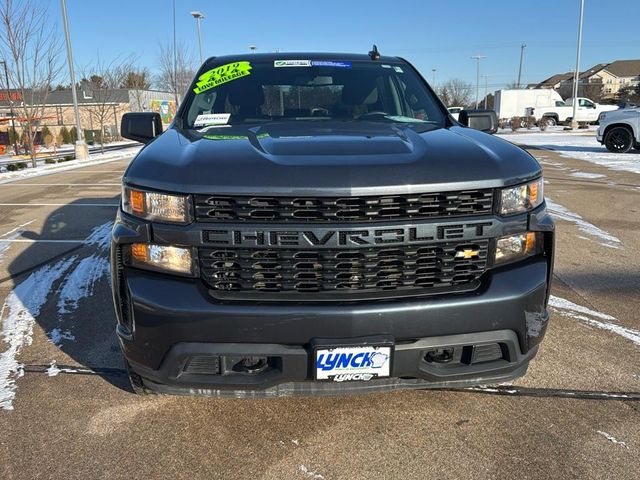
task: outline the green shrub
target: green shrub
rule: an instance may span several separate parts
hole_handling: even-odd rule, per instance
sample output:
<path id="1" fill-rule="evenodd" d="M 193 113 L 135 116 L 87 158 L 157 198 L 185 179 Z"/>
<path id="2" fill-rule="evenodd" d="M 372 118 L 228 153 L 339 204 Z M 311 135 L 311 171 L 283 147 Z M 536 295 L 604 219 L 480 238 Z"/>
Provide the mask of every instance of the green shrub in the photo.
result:
<path id="1" fill-rule="evenodd" d="M 60 128 L 59 135 L 59 143 L 62 144 L 69 144 L 71 143 L 69 130 L 64 126 Z"/>
<path id="2" fill-rule="evenodd" d="M 12 172 L 18 170 L 18 168 L 16 164 L 9 164 L 6 166 L 7 170 Z"/>
<path id="3" fill-rule="evenodd" d="M 52 158 L 46 158 L 44 162 L 46 164 L 55 164 L 56 162 L 56 160 Z"/>
<path id="4" fill-rule="evenodd" d="M 69 143 L 75 144 L 74 143 L 78 141 L 78 136 L 76 127 L 72 127 L 70 131 L 69 132 Z"/>
<path id="5" fill-rule="evenodd" d="M 21 170 L 27 168 L 27 163 L 23 162 L 19 162 L 16 164 L 18 169 Z"/>

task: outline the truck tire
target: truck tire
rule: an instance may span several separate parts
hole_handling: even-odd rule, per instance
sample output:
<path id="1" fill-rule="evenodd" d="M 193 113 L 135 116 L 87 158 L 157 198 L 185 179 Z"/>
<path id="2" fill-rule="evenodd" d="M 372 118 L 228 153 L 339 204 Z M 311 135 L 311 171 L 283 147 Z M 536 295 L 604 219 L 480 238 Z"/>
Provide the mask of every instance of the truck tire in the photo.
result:
<path id="1" fill-rule="evenodd" d="M 546 120 L 547 124 L 547 127 L 552 127 L 557 125 L 558 123 L 557 119 L 555 117 L 551 116 L 544 116 L 543 119 Z"/>
<path id="2" fill-rule="evenodd" d="M 634 143 L 633 134 L 629 128 L 619 126 L 621 127 L 614 127 L 606 133 L 604 140 L 604 144 L 608 151 L 615 153 L 626 153 L 633 147 Z"/>

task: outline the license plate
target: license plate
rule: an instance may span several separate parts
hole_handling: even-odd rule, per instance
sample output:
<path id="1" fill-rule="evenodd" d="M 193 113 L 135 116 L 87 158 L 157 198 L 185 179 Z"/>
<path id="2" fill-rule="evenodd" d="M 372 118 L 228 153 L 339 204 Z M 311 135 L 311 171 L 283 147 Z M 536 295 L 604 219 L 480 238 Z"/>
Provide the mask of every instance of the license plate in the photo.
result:
<path id="1" fill-rule="evenodd" d="M 391 354 L 391 346 L 356 346 L 352 347 L 318 348 L 315 355 L 316 375 L 316 380 L 330 380 L 338 382 L 351 381 L 366 381 L 376 378 L 386 377 L 390 376 Z"/>

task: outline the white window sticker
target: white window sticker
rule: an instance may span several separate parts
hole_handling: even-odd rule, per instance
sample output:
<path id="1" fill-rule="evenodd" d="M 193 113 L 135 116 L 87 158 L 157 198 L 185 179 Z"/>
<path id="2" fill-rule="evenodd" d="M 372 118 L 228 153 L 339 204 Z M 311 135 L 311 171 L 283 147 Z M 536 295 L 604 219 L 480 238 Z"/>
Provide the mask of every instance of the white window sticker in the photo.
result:
<path id="1" fill-rule="evenodd" d="M 224 125 L 228 123 L 231 113 L 219 113 L 217 114 L 202 114 L 197 116 L 194 123 L 194 127 L 213 125 Z"/>
<path id="2" fill-rule="evenodd" d="M 310 67 L 311 65 L 311 61 L 309 60 L 275 60 L 274 63 L 274 67 Z"/>
<path id="3" fill-rule="evenodd" d="M 403 71 L 400 66 L 395 66 L 392 68 L 396 71 L 395 72 L 399 73 L 403 73 Z"/>
<path id="4" fill-rule="evenodd" d="M 384 68 L 390 68 L 388 69 L 392 68 L 391 65 L 383 64 L 381 64 L 381 67 Z"/>

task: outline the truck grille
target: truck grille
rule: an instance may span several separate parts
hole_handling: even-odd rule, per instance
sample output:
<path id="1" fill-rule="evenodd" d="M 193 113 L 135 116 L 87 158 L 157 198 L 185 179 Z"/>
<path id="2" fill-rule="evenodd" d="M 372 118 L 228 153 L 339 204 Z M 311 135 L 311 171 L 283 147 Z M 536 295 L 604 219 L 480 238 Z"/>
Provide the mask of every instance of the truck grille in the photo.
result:
<path id="1" fill-rule="evenodd" d="M 398 248 L 376 247 L 345 249 L 269 249 L 247 248 L 200 249 L 200 264 L 202 278 L 210 287 L 214 296 L 221 298 L 267 300 L 352 300 L 400 296 L 423 295 L 471 290 L 479 286 L 480 277 L 486 269 L 489 244 L 487 239 L 467 243 L 450 242 Z"/>
<path id="2" fill-rule="evenodd" d="M 195 212 L 197 221 L 220 222 L 249 221 L 253 223 L 262 221 L 297 222 L 326 222 L 355 221 L 359 222 L 463 216 L 485 215 L 491 213 L 493 208 L 493 190 L 486 189 L 405 195 L 342 197 L 291 197 L 195 195 Z"/>

